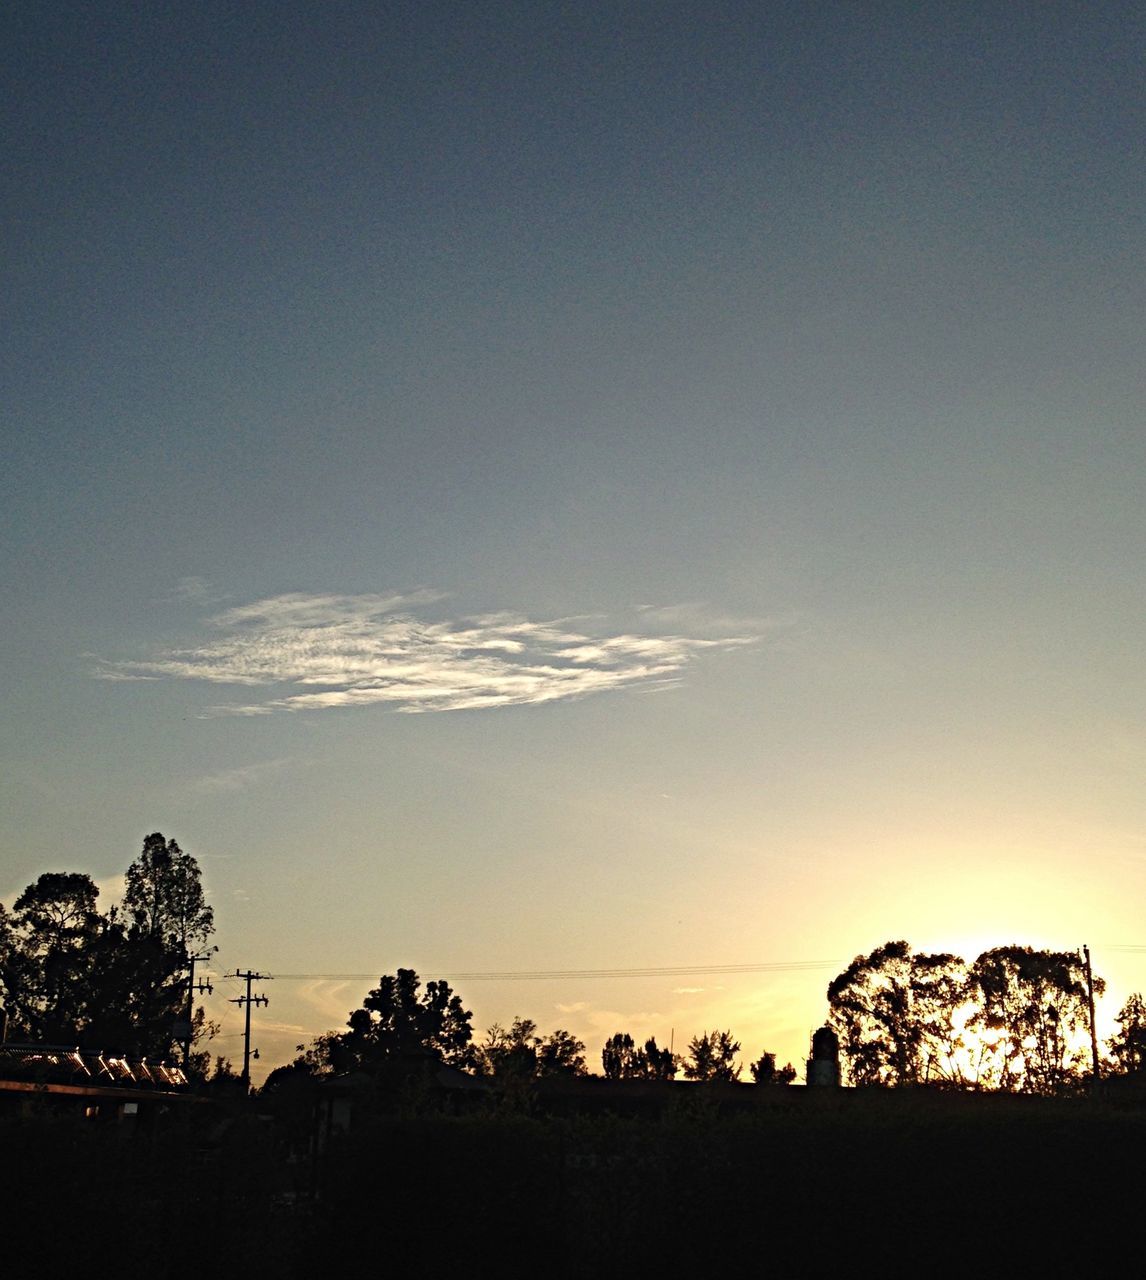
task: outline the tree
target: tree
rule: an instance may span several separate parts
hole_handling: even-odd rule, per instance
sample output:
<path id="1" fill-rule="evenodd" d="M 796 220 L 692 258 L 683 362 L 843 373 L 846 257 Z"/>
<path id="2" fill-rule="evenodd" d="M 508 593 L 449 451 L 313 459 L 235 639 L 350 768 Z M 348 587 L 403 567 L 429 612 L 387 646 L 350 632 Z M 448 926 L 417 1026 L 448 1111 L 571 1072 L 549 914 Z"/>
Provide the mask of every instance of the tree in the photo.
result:
<path id="1" fill-rule="evenodd" d="M 640 1049 L 635 1046 L 632 1036 L 627 1033 L 616 1033 L 605 1042 L 602 1051 L 602 1061 L 603 1073 L 607 1079 L 644 1078 L 646 1066 L 645 1056 Z"/>
<path id="2" fill-rule="evenodd" d="M 1106 1042 L 1117 1068 L 1123 1073 L 1131 1073 L 1141 1070 L 1146 1063 L 1146 1006 L 1140 993 L 1133 993 L 1128 997 L 1117 1016 L 1118 1032 Z"/>
<path id="3" fill-rule="evenodd" d="M 537 1072 L 537 1050 L 540 1043 L 536 1025 L 532 1020 L 516 1017 L 508 1029 L 495 1022 L 487 1031 L 484 1040 L 476 1051 L 476 1064 L 479 1074 L 504 1082 L 532 1080 Z"/>
<path id="4" fill-rule="evenodd" d="M 689 1055 L 685 1062 L 684 1073 L 687 1078 L 699 1081 L 712 1081 L 733 1082 L 739 1078 L 740 1067 L 734 1064 L 734 1058 L 741 1048 L 739 1042 L 733 1041 L 730 1031 L 714 1032 L 692 1038 L 689 1047 Z"/>
<path id="5" fill-rule="evenodd" d="M 101 913 L 97 907 L 98 889 L 90 876 L 77 873 L 45 873 L 20 896 L 0 938 L 0 983 L 13 1025 L 10 1032 L 41 1042 L 61 1042 L 155 1059 L 170 1058 L 178 1042 L 176 1022 L 186 1019 L 187 985 L 183 978 L 188 944 L 200 942 L 213 928 L 210 908 L 204 903 L 196 861 L 158 833 L 146 839 L 141 857 L 128 869 L 124 908 Z M 203 1036 L 210 1028 L 201 1009 L 192 1016 L 193 1027 Z"/>
<path id="6" fill-rule="evenodd" d="M 198 861 L 159 831 L 145 837 L 140 855 L 127 869 L 123 908 L 125 926 L 117 949 L 119 992 L 125 1023 L 134 1029 L 138 1052 L 167 1057 L 184 1040 L 188 1046 L 212 1031 L 202 1008 L 194 1009 L 185 974 L 191 952 L 203 946 L 214 929 L 212 908 L 206 904 Z M 201 1050 L 192 1060 L 205 1070 L 206 1064 Z M 124 1033 L 111 1030 L 113 1040 Z"/>
<path id="7" fill-rule="evenodd" d="M 1014 945 L 994 948 L 979 956 L 970 972 L 976 1007 L 967 1022 L 988 1047 L 986 1080 L 1002 1090 L 1052 1095 L 1077 1082 L 1085 1075 L 1089 1024 L 1088 994 L 1084 961 L 1075 953 L 1040 950 Z M 1096 995 L 1105 990 L 1103 980 L 1095 977 L 1093 985 Z"/>
<path id="8" fill-rule="evenodd" d="M 502 1082 L 526 1082 L 537 1078 L 559 1076 L 578 1076 L 587 1074 L 584 1043 L 567 1030 L 559 1029 L 544 1037 L 538 1034 L 536 1022 L 516 1016 L 510 1027 L 506 1029 L 497 1023 L 490 1027 L 483 1042 L 476 1050 L 475 1064 L 479 1073 Z"/>
<path id="9" fill-rule="evenodd" d="M 383 975 L 364 1000 L 362 1007 L 349 1013 L 347 1032 L 318 1038 L 315 1042 L 316 1057 L 325 1059 L 332 1069 L 341 1071 L 362 1070 L 379 1074 L 391 1074 L 402 1064 L 421 1057 L 463 1069 L 473 1062 L 471 1014 L 445 981 L 431 981 L 421 993 L 421 981 L 414 970 L 400 968 L 395 975 Z"/>
<path id="10" fill-rule="evenodd" d="M 77 873 L 44 873 L 17 898 L 9 927 L 3 978 L 6 1003 L 14 1026 L 8 1031 L 39 1042 L 77 1044 L 89 1019 L 92 996 L 91 950 L 103 923 L 96 906 L 98 889 L 91 877 Z"/>
<path id="11" fill-rule="evenodd" d="M 756 1084 L 761 1085 L 774 1085 L 785 1086 L 791 1083 L 795 1078 L 796 1073 L 794 1067 L 789 1063 L 781 1068 L 777 1068 L 775 1054 L 765 1051 L 760 1058 L 750 1065 L 750 1071 Z"/>
<path id="12" fill-rule="evenodd" d="M 828 986 L 829 1024 L 838 1034 L 853 1085 L 910 1085 L 938 1074 L 941 1078 L 957 1075 L 957 1050 L 961 1047 L 956 1018 L 966 999 L 965 962 L 950 954 L 916 954 L 905 941 L 890 941 L 865 956 L 859 956 Z"/>
<path id="13" fill-rule="evenodd" d="M 132 925 L 144 935 L 159 940 L 166 949 L 188 955 L 191 949 L 203 945 L 214 929 L 212 908 L 205 903 L 198 864 L 194 857 L 184 852 L 174 839 L 166 840 L 161 833 L 155 832 L 145 838 L 141 853 L 127 870 L 124 908 Z"/>
<path id="14" fill-rule="evenodd" d="M 557 1029 L 548 1036 L 541 1039 L 537 1046 L 537 1072 L 540 1077 L 563 1076 L 582 1076 L 587 1074 L 587 1067 L 584 1055 L 586 1045 L 566 1029 Z"/>
<path id="15" fill-rule="evenodd" d="M 677 1069 L 676 1059 L 670 1050 L 658 1048 L 655 1037 L 651 1037 L 643 1047 L 638 1047 L 629 1033 L 616 1033 L 606 1041 L 602 1051 L 602 1063 L 604 1074 L 608 1079 L 670 1079 L 674 1077 Z"/>
<path id="16" fill-rule="evenodd" d="M 668 1048 L 658 1048 L 655 1037 L 650 1037 L 643 1047 L 643 1053 L 646 1064 L 647 1078 L 663 1080 L 670 1080 L 674 1078 L 678 1069 L 678 1057 Z"/>
<path id="17" fill-rule="evenodd" d="M 8 1007 L 11 998 L 8 989 L 9 974 L 15 947 L 15 939 L 11 917 L 2 903 L 0 903 L 0 1024 L 0 1041 L 5 1038 L 8 1021 L 12 1016 L 12 1012 Z"/>

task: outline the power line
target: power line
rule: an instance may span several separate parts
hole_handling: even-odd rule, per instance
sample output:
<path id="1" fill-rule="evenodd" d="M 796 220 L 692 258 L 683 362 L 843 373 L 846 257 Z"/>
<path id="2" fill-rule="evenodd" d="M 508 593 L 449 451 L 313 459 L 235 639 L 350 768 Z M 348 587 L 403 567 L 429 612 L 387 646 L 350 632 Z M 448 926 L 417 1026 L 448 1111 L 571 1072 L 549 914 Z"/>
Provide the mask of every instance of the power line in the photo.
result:
<path id="1" fill-rule="evenodd" d="M 449 975 L 452 982 L 542 981 L 549 980 L 712 976 L 815 971 L 840 967 L 840 961 L 809 960 L 805 961 L 769 962 L 752 964 L 600 968 L 454 972 Z M 297 973 L 275 974 L 276 980 L 374 981 L 378 976 L 377 972 L 361 973 Z"/>
<path id="2" fill-rule="evenodd" d="M 503 970 L 489 971 L 456 971 L 448 973 L 450 982 L 510 982 L 720 976 L 809 972 L 839 969 L 849 961 L 836 959 L 766 962 L 714 965 L 685 965 L 640 967 L 636 966 L 601 968 Z M 277 973 L 274 978 L 281 981 L 375 981 L 381 975 L 379 970 L 364 972 L 310 973 Z M 1107 944 L 1094 948 L 1103 952 L 1146 953 L 1146 944 Z M 438 972 L 442 970 L 426 968 L 424 972 Z M 223 979 L 233 979 L 234 975 L 226 974 Z"/>

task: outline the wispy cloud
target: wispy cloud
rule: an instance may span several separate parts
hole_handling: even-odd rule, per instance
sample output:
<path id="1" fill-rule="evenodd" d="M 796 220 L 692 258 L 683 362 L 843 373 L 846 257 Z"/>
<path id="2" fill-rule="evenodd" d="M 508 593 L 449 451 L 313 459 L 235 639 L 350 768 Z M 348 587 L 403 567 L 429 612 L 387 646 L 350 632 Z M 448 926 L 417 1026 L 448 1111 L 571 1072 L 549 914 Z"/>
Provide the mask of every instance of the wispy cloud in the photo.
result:
<path id="1" fill-rule="evenodd" d="M 161 651 L 143 660 L 100 660 L 94 673 L 102 679 L 183 680 L 260 689 L 264 695 L 206 708 L 205 715 L 262 715 L 278 712 L 382 705 L 396 711 L 414 713 L 546 703 L 635 686 L 658 688 L 678 682 L 686 666 L 703 652 L 744 646 L 759 634 L 731 634 L 723 623 L 705 635 L 657 632 L 656 625 L 608 634 L 598 618 L 537 621 L 507 612 L 443 620 L 427 620 L 424 609 L 442 597 L 423 590 L 403 595 L 282 595 L 227 609 L 206 620 L 207 634 L 199 642 Z"/>
<path id="2" fill-rule="evenodd" d="M 215 593 L 206 579 L 197 575 L 182 577 L 165 598 L 171 602 L 208 606 L 220 603 L 225 597 Z"/>
<path id="3" fill-rule="evenodd" d="M 208 795 L 233 794 L 245 791 L 269 776 L 277 772 L 288 763 L 286 757 L 242 766 L 202 776 L 189 783 L 187 789 L 194 795 Z"/>

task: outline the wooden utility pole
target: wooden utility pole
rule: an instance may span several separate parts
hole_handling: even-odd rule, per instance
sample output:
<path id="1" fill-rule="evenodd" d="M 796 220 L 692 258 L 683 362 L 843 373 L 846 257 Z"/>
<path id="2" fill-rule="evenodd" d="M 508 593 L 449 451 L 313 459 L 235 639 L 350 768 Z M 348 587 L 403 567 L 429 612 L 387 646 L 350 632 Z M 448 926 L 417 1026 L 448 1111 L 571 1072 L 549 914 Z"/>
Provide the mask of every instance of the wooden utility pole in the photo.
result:
<path id="1" fill-rule="evenodd" d="M 271 980 L 270 976 L 251 971 L 241 972 L 236 969 L 232 976 L 246 981 L 246 994 L 228 1001 L 245 1007 L 244 1055 L 241 1079 L 246 1090 L 250 1089 L 250 1073 L 249 1069 L 251 1053 L 250 1043 L 251 1025 L 251 1005 L 266 1005 L 270 1002 L 265 995 L 251 995 L 251 985 L 254 980 L 262 981 Z"/>
<path id="2" fill-rule="evenodd" d="M 1090 1035 L 1092 1052 L 1092 1073 L 1096 1082 L 1100 1079 L 1100 1070 L 1095 1021 L 1095 1010 L 1091 959 L 1088 946 L 1084 944 L 1083 950 L 1087 987 Z"/>
<path id="3" fill-rule="evenodd" d="M 190 1055 L 193 1036 L 194 996 L 198 994 L 213 994 L 213 988 L 208 980 L 195 981 L 195 967 L 198 962 L 204 962 L 210 960 L 211 950 L 203 954 L 191 954 L 186 957 L 189 974 L 185 1023 L 183 1027 L 183 1064 L 185 1073 L 189 1073 Z"/>

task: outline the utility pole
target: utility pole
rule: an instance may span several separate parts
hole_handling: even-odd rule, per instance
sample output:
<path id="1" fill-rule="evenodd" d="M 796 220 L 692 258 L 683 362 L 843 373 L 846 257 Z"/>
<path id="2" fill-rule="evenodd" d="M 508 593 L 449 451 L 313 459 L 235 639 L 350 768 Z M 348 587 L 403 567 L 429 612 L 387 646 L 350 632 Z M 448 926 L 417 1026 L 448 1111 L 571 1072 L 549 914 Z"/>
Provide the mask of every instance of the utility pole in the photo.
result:
<path id="1" fill-rule="evenodd" d="M 1098 1048 L 1095 1023 L 1095 1013 L 1093 981 L 1090 952 L 1088 946 L 1084 944 L 1083 951 L 1085 965 L 1088 999 L 1089 1022 L 1092 1054 L 1092 1073 L 1096 1082 L 1100 1079 L 1100 1072 Z"/>
<path id="2" fill-rule="evenodd" d="M 195 994 L 213 994 L 213 988 L 209 980 L 196 982 L 195 977 L 195 967 L 198 962 L 208 961 L 215 947 L 203 954 L 189 954 L 186 962 L 189 969 L 189 974 L 185 1022 L 183 1028 L 183 1058 L 184 1072 L 189 1073 L 190 1054 L 193 1035 L 194 999 Z"/>
<path id="3" fill-rule="evenodd" d="M 250 1091 L 250 1073 L 249 1068 L 251 1053 L 250 1043 L 251 1025 L 251 1005 L 266 1005 L 270 1002 L 265 995 L 251 995 L 251 985 L 253 981 L 271 980 L 270 976 L 251 971 L 240 972 L 237 968 L 232 976 L 246 981 L 246 994 L 228 1001 L 245 1007 L 244 1056 L 241 1078 L 245 1090 Z"/>

